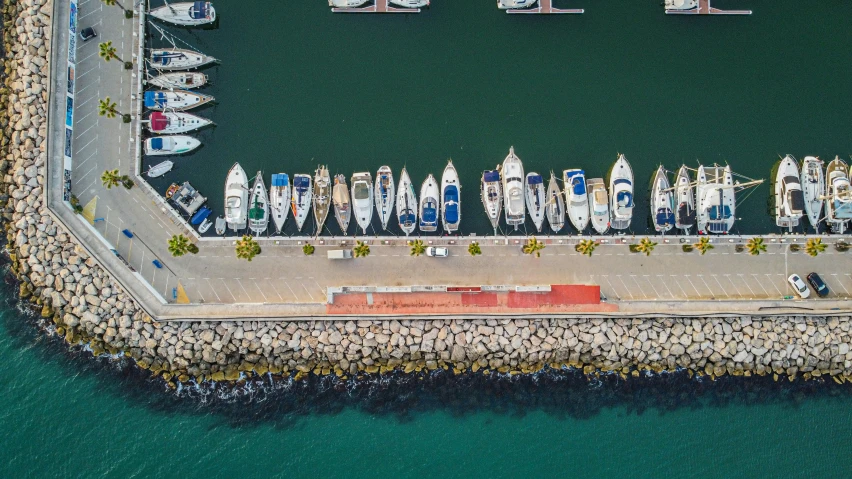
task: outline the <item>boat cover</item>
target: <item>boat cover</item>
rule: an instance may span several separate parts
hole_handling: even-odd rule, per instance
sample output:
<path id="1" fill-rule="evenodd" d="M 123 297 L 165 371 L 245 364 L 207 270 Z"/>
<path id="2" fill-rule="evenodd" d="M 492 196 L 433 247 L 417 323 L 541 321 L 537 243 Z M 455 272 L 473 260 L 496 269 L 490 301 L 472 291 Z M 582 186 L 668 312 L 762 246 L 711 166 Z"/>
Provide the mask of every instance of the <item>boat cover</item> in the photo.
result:
<path id="1" fill-rule="evenodd" d="M 201 19 L 206 17 L 208 13 L 208 2 L 204 1 L 195 1 L 190 11 L 190 17 L 193 19 Z"/>
<path id="2" fill-rule="evenodd" d="M 667 208 L 661 208 L 657 210 L 656 219 L 656 224 L 660 226 L 669 225 L 674 225 L 674 215 L 671 209 Z"/>
<path id="3" fill-rule="evenodd" d="M 169 120 L 167 116 L 163 113 L 159 112 L 152 112 L 149 118 L 150 120 L 150 126 L 152 131 L 161 131 L 165 129 L 169 126 Z"/>
<path id="4" fill-rule="evenodd" d="M 204 207 L 194 214 L 191 219 L 191 225 L 197 225 L 201 223 L 211 214 L 212 210 L 206 207 Z"/>
<path id="5" fill-rule="evenodd" d="M 690 225 L 694 223 L 696 215 L 694 209 L 690 208 L 688 204 L 684 202 L 679 205 L 678 212 L 678 216 L 679 222 L 683 225 Z"/>
<path id="6" fill-rule="evenodd" d="M 404 214 L 399 215 L 399 221 L 401 225 L 408 226 L 414 224 L 415 218 L 415 217 L 414 213 L 409 210 L 409 212 Z"/>
<path id="7" fill-rule="evenodd" d="M 489 170 L 484 172 L 484 181 L 487 182 L 495 182 L 500 181 L 500 175 L 498 171 L 493 170 Z"/>
<path id="8" fill-rule="evenodd" d="M 633 196 L 630 192 L 622 191 L 617 193 L 617 201 L 619 206 L 626 207 L 633 207 L 633 201 L 632 203 Z M 616 183 L 619 181 L 617 179 Z"/>
<path id="9" fill-rule="evenodd" d="M 426 204 L 423 209 L 422 223 L 429 224 L 433 224 L 437 222 L 437 210 L 436 206 L 435 201 L 430 199 L 431 200 L 427 200 Z"/>
<path id="10" fill-rule="evenodd" d="M 710 220 L 714 221 L 722 219 L 726 219 L 732 217 L 730 207 L 726 205 L 727 206 L 712 206 L 709 211 Z"/>
<path id="11" fill-rule="evenodd" d="M 528 177 L 528 183 L 531 184 L 542 184 L 543 180 L 541 175 L 533 175 Z"/>
<path id="12" fill-rule="evenodd" d="M 146 108 L 163 107 L 166 103 L 166 96 L 164 92 L 160 91 L 145 91 L 144 94 L 144 104 Z"/>
<path id="13" fill-rule="evenodd" d="M 271 186 L 275 187 L 276 186 L 282 187 L 288 185 L 289 181 L 288 174 L 273 174 L 271 180 Z"/>
<path id="14" fill-rule="evenodd" d="M 177 52 L 164 52 L 162 53 L 157 53 L 153 54 L 153 59 L 152 57 L 154 63 L 159 63 L 162 65 L 167 65 L 171 63 L 171 59 L 176 59 L 185 56 L 181 53 Z"/>
<path id="15" fill-rule="evenodd" d="M 573 175 L 571 178 L 572 187 L 574 195 L 586 195 L 586 187 L 585 182 L 581 176 L 577 175 Z"/>
<path id="16" fill-rule="evenodd" d="M 255 201 L 254 205 L 249 211 L 249 219 L 254 220 L 262 220 L 265 215 L 265 211 L 263 207 L 261 207 L 259 202 Z"/>
<path id="17" fill-rule="evenodd" d="M 300 190 L 306 190 L 310 185 L 310 178 L 306 176 L 299 176 L 301 177 L 296 177 L 294 180 L 294 187 Z"/>
<path id="18" fill-rule="evenodd" d="M 163 138 L 152 138 L 151 141 L 151 148 L 154 150 L 163 150 Z"/>
<path id="19" fill-rule="evenodd" d="M 804 210 L 804 198 L 802 190 L 789 190 L 789 202 L 792 210 L 800 212 Z"/>

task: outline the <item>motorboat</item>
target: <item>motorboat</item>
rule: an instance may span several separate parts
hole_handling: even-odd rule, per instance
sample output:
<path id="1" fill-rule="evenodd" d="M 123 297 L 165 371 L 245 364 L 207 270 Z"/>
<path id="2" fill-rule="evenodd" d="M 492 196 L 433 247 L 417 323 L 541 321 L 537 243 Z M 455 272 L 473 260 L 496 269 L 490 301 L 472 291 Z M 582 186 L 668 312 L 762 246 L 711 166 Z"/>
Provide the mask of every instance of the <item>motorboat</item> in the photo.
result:
<path id="1" fill-rule="evenodd" d="M 523 224 L 525 220 L 524 193 L 524 172 L 521 160 L 516 156 L 512 146 L 501 167 L 500 174 L 502 178 L 502 182 L 504 197 L 504 206 L 506 222 L 517 230 L 519 225 Z"/>
<path id="2" fill-rule="evenodd" d="M 213 96 L 184 90 L 156 90 L 144 92 L 144 107 L 150 110 L 162 111 L 166 110 L 171 111 L 186 111 L 200 106 L 213 100 Z"/>
<path id="3" fill-rule="evenodd" d="M 718 165 L 707 167 L 702 165 L 698 167 L 696 193 L 698 233 L 703 234 L 713 233 L 720 234 L 727 234 L 732 228 L 735 221 L 735 193 L 732 174 L 729 166 L 722 167 Z"/>
<path id="4" fill-rule="evenodd" d="M 654 227 L 657 232 L 663 233 L 667 232 L 673 228 L 676 222 L 674 211 L 674 193 L 670 185 L 666 171 L 662 165 L 660 165 L 654 177 L 651 188 L 651 208 Z"/>
<path id="5" fill-rule="evenodd" d="M 190 132 L 204 127 L 213 123 L 209 119 L 203 118 L 189 113 L 181 112 L 163 112 L 155 111 L 150 114 L 147 124 L 148 131 L 158 134 L 176 134 Z"/>
<path id="6" fill-rule="evenodd" d="M 185 135 L 172 135 L 168 136 L 158 136 L 145 139 L 144 150 L 145 155 L 152 156 L 175 155 L 186 153 L 192 151 L 200 146 L 201 142 L 197 139 L 193 137 Z"/>
<path id="7" fill-rule="evenodd" d="M 487 170 L 483 172 L 481 182 L 481 199 L 487 215 L 495 231 L 498 227 L 503 206 L 502 189 L 500 178 L 500 172 L 497 170 Z"/>
<path id="8" fill-rule="evenodd" d="M 215 223 L 215 231 L 217 235 L 224 235 L 226 231 L 226 226 L 227 224 L 225 218 L 222 216 L 220 216 L 216 218 Z"/>
<path id="9" fill-rule="evenodd" d="M 443 172 L 441 183 L 441 204 L 442 222 L 445 232 L 451 233 L 458 231 L 461 219 L 460 212 L 460 183 L 458 175 L 450 159 Z"/>
<path id="10" fill-rule="evenodd" d="M 151 68 L 164 71 L 187 70 L 199 67 L 219 61 L 214 58 L 201 53 L 186 49 L 170 48 L 164 48 L 160 49 L 152 49 L 150 62 Z"/>
<path id="11" fill-rule="evenodd" d="M 311 209 L 313 192 L 310 175 L 304 174 L 296 174 L 293 178 L 291 189 L 291 207 L 298 230 L 301 231 Z"/>
<path id="12" fill-rule="evenodd" d="M 340 227 L 344 235 L 346 236 L 351 217 L 351 211 L 350 193 L 346 181 L 345 176 L 341 174 L 336 174 L 334 181 L 334 185 L 332 191 L 332 199 L 335 210 L 335 216 Z"/>
<path id="13" fill-rule="evenodd" d="M 261 171 L 257 171 L 254 184 L 252 188 L 248 218 L 248 225 L 250 230 L 258 236 L 267 230 L 269 221 L 269 214 L 268 193 L 263 180 Z"/>
<path id="14" fill-rule="evenodd" d="M 558 185 L 555 175 L 551 170 L 551 174 L 547 191 L 545 211 L 548 222 L 552 230 L 557 233 L 562 230 L 565 224 L 565 203 L 563 199 L 562 192 Z"/>
<path id="15" fill-rule="evenodd" d="M 248 180 L 247 175 L 239 163 L 235 163 L 229 171 L 226 179 L 224 193 L 225 200 L 224 202 L 225 218 L 228 228 L 234 231 L 239 231 L 246 228 L 247 224 L 248 194 L 249 196 Z"/>
<path id="16" fill-rule="evenodd" d="M 154 178 L 162 176 L 172 170 L 174 163 L 171 161 L 167 160 L 155 165 L 150 167 L 146 174 L 150 178 Z"/>
<path id="17" fill-rule="evenodd" d="M 148 80 L 146 83 L 151 86 L 166 89 L 193 89 L 202 87 L 207 84 L 208 79 L 206 74 L 198 72 L 173 72 L 169 73 L 164 73 Z"/>
<path id="18" fill-rule="evenodd" d="M 829 163 L 826 169 L 826 184 L 827 188 L 826 195 L 826 222 L 832 233 L 839 234 L 843 234 L 849 220 L 852 219 L 852 191 L 850 191 L 850 183 L 847 164 L 837 156 Z"/>
<path id="19" fill-rule="evenodd" d="M 171 199 L 176 193 L 180 187 L 181 186 L 177 183 L 172 183 L 167 189 L 164 196 L 167 200 Z"/>
<path id="20" fill-rule="evenodd" d="M 328 0 L 328 6 L 335 8 L 354 8 L 359 7 L 365 4 L 371 0 Z"/>
<path id="21" fill-rule="evenodd" d="M 586 184 L 592 227 L 598 234 L 604 234 L 609 230 L 610 222 L 609 201 L 605 184 L 602 178 L 592 178 L 587 180 Z"/>
<path id="22" fill-rule="evenodd" d="M 272 174 L 271 180 L 270 197 L 270 214 L 276 229 L 276 233 L 280 233 L 284 227 L 290 210 L 289 203 L 291 196 L 291 188 L 289 180 L 289 176 L 285 173 L 280 173 L 276 174 Z"/>
<path id="23" fill-rule="evenodd" d="M 191 225 L 199 225 L 205 221 L 213 211 L 209 208 L 205 206 L 200 209 L 191 217 L 190 222 Z"/>
<path id="24" fill-rule="evenodd" d="M 317 234 L 321 233 L 331 207 L 331 198 L 332 188 L 330 175 L 326 166 L 320 165 L 315 172 L 313 190 L 313 209 L 317 227 Z"/>
<path id="25" fill-rule="evenodd" d="M 375 205 L 383 230 L 387 230 L 387 225 L 391 217 L 395 201 L 395 186 L 392 172 L 389 166 L 384 165 L 377 172 L 374 189 L 375 201 Z"/>
<path id="26" fill-rule="evenodd" d="M 414 189 L 406 168 L 403 168 L 400 178 L 396 196 L 396 210 L 400 229 L 404 232 L 407 236 L 413 232 L 417 225 L 418 206 Z"/>
<path id="27" fill-rule="evenodd" d="M 498 8 L 503 10 L 508 9 L 520 9 L 532 7 L 536 4 L 538 0 L 498 0 L 497 3 Z"/>
<path id="28" fill-rule="evenodd" d="M 776 225 L 782 228 L 788 228 L 789 231 L 798 226 L 805 212 L 804 206 L 805 204 L 798 163 L 791 155 L 787 155 L 780 163 L 776 175 L 774 189 L 775 203 Z"/>
<path id="29" fill-rule="evenodd" d="M 676 203 L 677 207 L 675 215 L 675 226 L 679 229 L 688 234 L 690 230 L 695 224 L 696 218 L 694 188 L 688 167 L 682 165 L 677 174 L 675 181 L 674 191 L 675 195 L 674 199 Z"/>
<path id="30" fill-rule="evenodd" d="M 634 181 L 632 169 L 623 154 L 619 154 L 618 158 L 611 172 L 609 182 L 610 210 L 611 218 L 610 225 L 613 229 L 622 230 L 629 228 L 632 218 L 634 203 Z"/>
<path id="31" fill-rule="evenodd" d="M 213 224 L 209 218 L 210 217 L 206 218 L 205 218 L 198 228 L 198 232 L 202 234 L 206 233 L 212 225 Z"/>
<path id="32" fill-rule="evenodd" d="M 353 175 L 351 179 L 352 187 L 351 197 L 353 210 L 357 224 L 362 230 L 365 235 L 372 219 L 374 198 L 373 191 L 373 184 L 370 172 L 360 172 Z"/>
<path id="33" fill-rule="evenodd" d="M 577 231 L 581 233 L 588 227 L 590 219 L 589 199 L 584 171 L 580 169 L 568 169 L 563 171 L 563 180 L 565 187 L 567 210 L 568 216 L 572 224 Z"/>
<path id="34" fill-rule="evenodd" d="M 207 198 L 203 195 L 186 180 L 174 193 L 171 199 L 186 215 L 192 216 L 206 203 Z"/>
<path id="35" fill-rule="evenodd" d="M 210 1 L 193 1 L 168 4 L 149 10 L 148 15 L 165 22 L 183 26 L 197 26 L 215 22 L 216 18 L 216 12 Z"/>
<path id="36" fill-rule="evenodd" d="M 664 7 L 666 11 L 674 11 L 679 12 L 697 9 L 698 5 L 698 0 L 665 0 Z"/>
<path id="37" fill-rule="evenodd" d="M 428 7 L 430 4 L 430 0 L 388 0 L 390 4 L 396 5 L 400 7 L 407 8 L 419 8 Z"/>
<path id="38" fill-rule="evenodd" d="M 431 173 L 422 185 L 420 193 L 420 205 L 419 212 L 420 220 L 419 227 L 421 232 L 436 232 L 438 224 L 439 196 L 440 193 L 438 183 Z"/>
<path id="39" fill-rule="evenodd" d="M 530 216 L 538 232 L 541 232 L 545 215 L 545 201 L 546 192 L 543 183 L 543 179 L 541 175 L 535 172 L 530 172 L 526 177 L 525 190 L 526 206 Z"/>
<path id="40" fill-rule="evenodd" d="M 808 156 L 804 158 L 800 174 L 800 179 L 803 192 L 804 208 L 809 221 L 814 230 L 818 232 L 826 192 L 823 168 L 823 161 L 816 157 Z"/>

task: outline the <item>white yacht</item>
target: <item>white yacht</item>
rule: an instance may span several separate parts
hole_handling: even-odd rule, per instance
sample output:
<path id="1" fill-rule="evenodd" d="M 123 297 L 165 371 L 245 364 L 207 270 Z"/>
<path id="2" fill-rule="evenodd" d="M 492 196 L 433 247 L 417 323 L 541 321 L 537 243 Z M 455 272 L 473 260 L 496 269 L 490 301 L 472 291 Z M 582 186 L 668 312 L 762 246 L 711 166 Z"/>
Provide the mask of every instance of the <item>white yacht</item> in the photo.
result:
<path id="1" fill-rule="evenodd" d="M 538 0 L 498 0 L 497 5 L 499 9 L 520 9 L 532 7 L 536 4 Z"/>
<path id="2" fill-rule="evenodd" d="M 823 161 L 816 157 L 808 156 L 804 158 L 800 174 L 801 185 L 803 190 L 804 208 L 810 223 L 816 232 L 818 233 L 824 201 L 824 196 L 826 192 L 823 168 Z"/>
<path id="3" fill-rule="evenodd" d="M 387 226 L 392 215 L 395 199 L 395 189 L 394 180 L 391 168 L 385 165 L 378 170 L 374 189 L 375 201 L 375 205 L 383 230 L 387 230 Z"/>
<path id="4" fill-rule="evenodd" d="M 335 177 L 335 182 L 332 193 L 333 202 L 335 209 L 335 216 L 340 227 L 344 235 L 348 234 L 347 232 L 351 217 L 351 209 L 350 194 L 344 174 L 337 174 Z"/>
<path id="5" fill-rule="evenodd" d="M 430 3 L 430 0 L 388 0 L 390 4 L 396 5 L 400 7 L 407 8 L 419 8 L 428 7 Z"/>
<path id="6" fill-rule="evenodd" d="M 146 84 L 165 89 L 170 89 L 174 90 L 179 89 L 191 89 L 203 87 L 207 83 L 208 79 L 205 74 L 198 72 L 173 72 L 169 73 L 164 73 L 148 80 Z"/>
<path id="7" fill-rule="evenodd" d="M 524 193 L 524 172 L 521 160 L 516 156 L 512 146 L 502 165 L 500 172 L 502 178 L 502 182 L 504 197 L 504 207 L 506 220 L 507 224 L 513 226 L 516 231 L 519 225 L 523 224 L 525 220 Z"/>
<path id="8" fill-rule="evenodd" d="M 216 13 L 210 1 L 194 1 L 192 2 L 183 2 L 167 4 L 150 10 L 147 14 L 153 17 L 165 22 L 183 26 L 197 26 L 215 22 L 216 18 Z"/>
<path id="9" fill-rule="evenodd" d="M 594 230 L 599 234 L 604 234 L 609 230 L 610 222 L 609 201 L 606 187 L 602 178 L 592 178 L 587 180 L 586 185 L 591 216 L 591 223 Z"/>
<path id="10" fill-rule="evenodd" d="M 852 190 L 850 190 L 850 183 L 847 164 L 837 156 L 829 163 L 826 169 L 826 184 L 827 188 L 826 195 L 826 222 L 832 233 L 839 234 L 844 233 L 848 222 L 852 217 Z"/>
<path id="11" fill-rule="evenodd" d="M 624 230 L 630 227 L 633 212 L 634 202 L 634 181 L 632 169 L 623 154 L 619 154 L 618 158 L 614 166 L 610 175 L 609 184 L 611 227 L 617 230 Z"/>
<path id="12" fill-rule="evenodd" d="M 481 183 L 481 199 L 487 215 L 495 231 L 498 227 L 503 204 L 502 189 L 500 178 L 500 172 L 497 170 L 487 170 L 483 172 Z"/>
<path id="13" fill-rule="evenodd" d="M 443 227 L 446 232 L 450 233 L 458 231 L 460 220 L 460 184 L 458 175 L 453 165 L 452 160 L 449 160 L 447 165 L 443 171 L 441 183 L 441 213 Z"/>
<path id="14" fill-rule="evenodd" d="M 369 0 L 328 0 L 328 6 L 335 8 L 354 8 L 359 7 L 366 4 Z"/>
<path id="15" fill-rule="evenodd" d="M 788 154 L 780 163 L 776 175 L 774 188 L 776 225 L 792 232 L 793 228 L 797 227 L 804 213 L 804 199 L 797 160 Z"/>
<path id="16" fill-rule="evenodd" d="M 247 175 L 239 163 L 235 163 L 229 171 L 226 179 L 224 191 L 224 202 L 225 218 L 228 228 L 236 232 L 245 229 L 247 225 L 247 220 L 248 198 L 249 192 Z"/>
<path id="17" fill-rule="evenodd" d="M 549 184 L 547 189 L 546 212 L 546 217 L 551 228 L 555 233 L 561 231 L 565 223 L 565 203 L 562 196 L 562 192 L 559 187 L 555 176 L 551 170 Z"/>
<path id="18" fill-rule="evenodd" d="M 421 232 L 433 232 L 437 230 L 439 209 L 439 197 L 440 193 L 438 183 L 431 173 L 424 182 L 421 188 L 420 195 L 420 204 L 419 213 L 420 219 L 419 228 Z"/>
<path id="19" fill-rule="evenodd" d="M 200 146 L 201 142 L 197 139 L 193 137 L 185 135 L 171 135 L 167 136 L 158 136 L 145 139 L 144 150 L 145 155 L 151 156 L 176 155 L 189 152 Z"/>
<path id="20" fill-rule="evenodd" d="M 291 190 L 291 207 L 298 230 L 301 231 L 311 209 L 313 196 L 311 176 L 306 174 L 295 174 L 293 178 Z"/>
<path id="21" fill-rule="evenodd" d="M 161 49 L 153 49 L 151 53 L 150 66 L 155 69 L 165 71 L 186 70 L 200 67 L 218 61 L 214 58 L 201 53 L 185 49 L 169 48 L 163 48 Z"/>
<path id="22" fill-rule="evenodd" d="M 666 11 L 683 11 L 695 9 L 698 7 L 698 0 L 665 0 L 664 7 Z"/>
<path id="23" fill-rule="evenodd" d="M 657 170 L 652 184 L 651 195 L 651 208 L 654 227 L 657 232 L 665 233 L 672 229 L 675 225 L 675 215 L 673 209 L 673 198 L 674 194 L 664 168 L 661 164 Z"/>
<path id="24" fill-rule="evenodd" d="M 313 209 L 317 227 L 317 235 L 321 234 L 326 220 L 331 207 L 331 179 L 327 167 L 323 165 L 319 165 L 315 172 L 313 188 Z"/>
<path id="25" fill-rule="evenodd" d="M 373 209 L 373 187 L 371 174 L 368 172 L 362 172 L 353 174 L 351 179 L 352 187 L 352 203 L 353 211 L 357 223 L 365 235 L 367 229 L 370 225 L 372 219 Z"/>
<path id="26" fill-rule="evenodd" d="M 148 130 L 157 134 L 175 134 L 184 133 L 199 129 L 213 123 L 209 120 L 189 113 L 181 112 L 163 112 L 155 111 L 150 114 L 149 119 L 146 121 Z"/>
<path id="27" fill-rule="evenodd" d="M 691 181 L 689 169 L 683 164 L 678 172 L 675 182 L 675 200 L 677 209 L 675 215 L 675 226 L 687 234 L 695 224 L 696 218 L 695 205 L 694 186 Z"/>
<path id="28" fill-rule="evenodd" d="M 289 177 L 286 173 L 280 173 L 278 174 L 272 174 L 271 180 L 270 197 L 270 211 L 272 219 L 276 229 L 276 233 L 280 233 L 284 226 L 289 213 L 289 203 L 291 196 Z"/>
<path id="29" fill-rule="evenodd" d="M 417 225 L 418 204 L 413 185 L 407 172 L 407 168 L 403 168 L 400 179 L 396 196 L 396 208 L 399 226 L 402 231 L 408 236 L 413 232 Z"/>
<path id="30" fill-rule="evenodd" d="M 583 170 L 579 169 L 568 169 L 563 171 L 563 180 L 565 187 L 565 191 L 568 217 L 576 230 L 581 233 L 588 227 L 590 219 L 589 199 L 586 188 L 586 178 Z"/>
<path id="31" fill-rule="evenodd" d="M 144 92 L 144 107 L 150 110 L 163 111 L 186 111 L 200 106 L 214 100 L 213 96 L 184 90 L 156 90 Z"/>
<path id="32" fill-rule="evenodd" d="M 248 225 L 250 230 L 258 236 L 267 230 L 269 221 L 269 215 L 268 194 L 262 176 L 262 172 L 258 170 L 255 180 L 250 199 L 250 207 L 248 213 Z"/>
<path id="33" fill-rule="evenodd" d="M 714 233 L 719 234 L 727 234 L 733 227 L 735 220 L 735 193 L 732 173 L 729 166 L 722 167 L 718 165 L 711 167 L 706 167 L 702 165 L 698 167 L 696 194 L 698 234 Z"/>
<path id="34" fill-rule="evenodd" d="M 545 215 L 546 190 L 543 184 L 543 179 L 541 175 L 535 172 L 529 172 L 526 177 L 525 189 L 526 207 L 533 222 L 538 232 L 541 232 Z"/>

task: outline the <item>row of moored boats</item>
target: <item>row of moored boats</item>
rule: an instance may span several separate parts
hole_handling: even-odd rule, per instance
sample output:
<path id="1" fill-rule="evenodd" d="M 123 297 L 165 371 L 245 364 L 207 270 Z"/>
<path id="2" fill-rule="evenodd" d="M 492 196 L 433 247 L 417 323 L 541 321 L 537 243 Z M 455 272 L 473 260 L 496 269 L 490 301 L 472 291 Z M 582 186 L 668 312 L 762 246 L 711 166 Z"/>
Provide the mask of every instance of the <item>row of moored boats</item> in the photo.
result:
<path id="1" fill-rule="evenodd" d="M 805 157 L 801 164 L 790 154 L 780 161 L 776 175 L 774 193 L 776 221 L 777 226 L 791 230 L 798 227 L 803 217 L 807 216 L 808 220 L 816 232 L 824 220 L 830 232 L 840 234 L 845 232 L 852 217 L 852 189 L 850 189 L 850 176 L 852 172 L 846 162 L 837 156 L 823 169 L 824 162 L 817 157 L 811 156 Z"/>

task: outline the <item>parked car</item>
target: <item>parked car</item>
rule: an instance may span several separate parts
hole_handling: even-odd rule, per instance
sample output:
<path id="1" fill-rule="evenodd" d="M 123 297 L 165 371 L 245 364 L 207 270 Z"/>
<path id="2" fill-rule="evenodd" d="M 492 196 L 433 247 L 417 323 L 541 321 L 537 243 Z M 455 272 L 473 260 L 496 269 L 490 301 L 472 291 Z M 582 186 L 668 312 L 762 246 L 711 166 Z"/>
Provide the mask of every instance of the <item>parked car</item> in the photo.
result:
<path id="1" fill-rule="evenodd" d="M 788 277 L 788 281 L 793 287 L 796 291 L 800 298 L 805 299 L 809 297 L 810 291 L 806 284 L 802 280 L 799 275 L 793 274 Z"/>
<path id="2" fill-rule="evenodd" d="M 813 272 L 808 274 L 806 278 L 808 282 L 820 297 L 825 297 L 831 292 L 826 284 L 817 273 Z"/>
<path id="3" fill-rule="evenodd" d="M 95 31 L 92 27 L 86 27 L 81 30 L 79 35 L 80 35 L 81 40 L 84 41 L 84 42 L 96 37 L 97 33 Z"/>
<path id="4" fill-rule="evenodd" d="M 442 247 L 427 247 L 426 251 L 426 255 L 432 257 L 448 257 L 449 253 L 448 248 Z"/>

